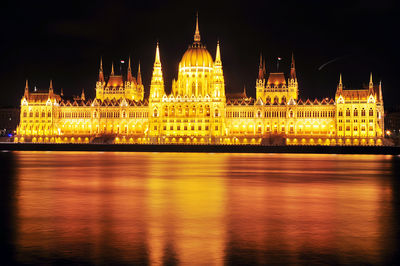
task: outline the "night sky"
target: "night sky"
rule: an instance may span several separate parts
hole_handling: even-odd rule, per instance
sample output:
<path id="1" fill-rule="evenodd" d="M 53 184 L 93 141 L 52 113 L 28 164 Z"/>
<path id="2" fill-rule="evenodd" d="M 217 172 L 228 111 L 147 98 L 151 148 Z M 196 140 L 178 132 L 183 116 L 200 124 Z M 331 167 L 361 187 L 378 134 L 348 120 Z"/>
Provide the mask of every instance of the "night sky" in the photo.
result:
<path id="1" fill-rule="evenodd" d="M 40 89 L 47 89 L 52 78 L 56 93 L 62 88 L 66 97 L 79 94 L 84 87 L 87 96 L 94 98 L 100 58 L 102 56 L 106 77 L 110 73 L 112 60 L 115 64 L 117 74 L 121 68 L 125 74 L 126 67 L 118 63 L 132 56 L 134 76 L 140 59 L 146 94 L 148 94 L 156 44 L 159 40 L 166 91 L 170 91 L 173 78 L 177 77 L 178 64 L 184 52 L 193 41 L 195 14 L 199 12 L 199 24 L 202 41 L 214 58 L 217 40 L 221 42 L 221 52 L 227 92 L 239 92 L 246 86 L 248 94 L 255 97 L 255 80 L 257 76 L 260 52 L 264 55 L 267 63 L 267 72 L 276 72 L 276 58 L 282 57 L 279 70 L 288 73 L 291 53 L 294 52 L 301 99 L 312 98 L 334 97 L 339 74 L 343 73 L 343 81 L 346 88 L 360 88 L 369 81 L 369 73 L 373 71 L 374 83 L 382 79 L 385 107 L 398 105 L 399 88 L 398 84 L 400 59 L 399 52 L 399 24 L 398 5 L 391 1 L 276 1 L 248 2 L 189 1 L 185 4 L 165 1 L 99 1 L 95 2 L 83 1 L 73 3 L 69 1 L 31 1 L 2 4 L 0 49 L 1 53 L 0 76 L 2 83 L 1 89 L 0 106 L 18 106 L 24 90 L 25 79 L 29 79 L 31 89 L 35 86 Z M 336 60 L 319 70 L 325 62 Z"/>

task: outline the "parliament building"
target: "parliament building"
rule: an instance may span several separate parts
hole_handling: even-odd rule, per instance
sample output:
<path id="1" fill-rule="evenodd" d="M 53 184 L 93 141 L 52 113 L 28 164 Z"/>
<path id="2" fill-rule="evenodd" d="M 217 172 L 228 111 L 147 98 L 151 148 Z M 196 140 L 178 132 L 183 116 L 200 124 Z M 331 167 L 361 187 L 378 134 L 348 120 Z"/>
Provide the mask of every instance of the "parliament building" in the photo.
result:
<path id="1" fill-rule="evenodd" d="M 273 145 L 382 145 L 384 134 L 384 110 L 381 84 L 374 84 L 371 73 L 368 87 L 357 90 L 345 90 L 340 76 L 334 99 L 300 100 L 294 57 L 292 56 L 290 71 L 286 77 L 284 73 L 266 73 L 265 62 L 260 58 L 259 72 L 255 84 L 256 98 L 247 97 L 246 92 L 234 94 L 226 94 L 220 47 L 218 42 L 214 59 L 201 41 L 197 19 L 193 43 L 182 56 L 179 66 L 177 79 L 173 79 L 171 93 L 166 95 L 158 42 L 156 47 L 154 64 L 148 100 L 144 98 L 144 87 L 139 66 L 136 78 L 132 74 L 130 58 L 126 76 L 115 74 L 113 65 L 109 78 L 105 79 L 101 60 L 95 100 L 86 99 L 84 94 L 71 100 L 64 100 L 62 93 L 56 94 L 51 81 L 49 89 L 44 91 L 30 90 L 27 81 L 21 102 L 20 123 L 16 131 L 15 142 L 62 143 L 130 143 L 171 144 L 250 144 Z"/>

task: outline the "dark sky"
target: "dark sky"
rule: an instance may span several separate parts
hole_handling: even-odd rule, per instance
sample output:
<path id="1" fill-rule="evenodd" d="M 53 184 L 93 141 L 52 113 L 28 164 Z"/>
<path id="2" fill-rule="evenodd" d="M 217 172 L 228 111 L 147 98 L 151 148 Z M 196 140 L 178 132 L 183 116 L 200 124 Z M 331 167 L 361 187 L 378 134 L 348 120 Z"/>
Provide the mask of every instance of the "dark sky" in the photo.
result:
<path id="1" fill-rule="evenodd" d="M 66 96 L 77 95 L 84 88 L 88 96 L 93 97 L 95 84 L 97 79 L 100 55 L 102 56 L 106 75 L 110 70 L 112 61 L 117 63 L 131 55 L 135 73 L 140 59 L 146 93 L 149 89 L 156 42 L 160 42 L 160 50 L 166 88 L 169 93 L 172 79 L 177 76 L 178 64 L 183 54 L 193 39 L 195 15 L 198 10 L 202 41 L 214 58 L 217 39 L 220 43 L 227 92 L 239 92 L 246 86 L 249 94 L 254 96 L 260 51 L 265 56 L 267 63 L 267 72 L 276 72 L 276 57 L 283 57 L 279 70 L 288 72 L 291 51 L 295 56 L 301 98 L 311 98 L 334 97 L 338 76 L 342 72 L 345 88 L 359 88 L 369 80 L 369 73 L 373 71 L 374 81 L 382 80 L 385 105 L 389 106 L 398 104 L 399 96 L 399 25 L 398 5 L 393 1 L 384 0 L 376 1 L 230 1 L 226 2 L 189 1 L 185 3 L 162 1 L 81 1 L 77 2 L 65 1 L 15 1 L 11 4 L 2 4 L 0 49 L 1 53 L 0 76 L 2 83 L 1 89 L 0 106 L 11 105 L 18 106 L 23 93 L 25 78 L 29 79 L 31 87 L 48 88 L 49 79 L 53 79 L 55 90 L 63 89 Z M 320 65 L 337 58 L 340 58 L 319 70 Z M 115 65 L 118 72 L 121 66 Z"/>

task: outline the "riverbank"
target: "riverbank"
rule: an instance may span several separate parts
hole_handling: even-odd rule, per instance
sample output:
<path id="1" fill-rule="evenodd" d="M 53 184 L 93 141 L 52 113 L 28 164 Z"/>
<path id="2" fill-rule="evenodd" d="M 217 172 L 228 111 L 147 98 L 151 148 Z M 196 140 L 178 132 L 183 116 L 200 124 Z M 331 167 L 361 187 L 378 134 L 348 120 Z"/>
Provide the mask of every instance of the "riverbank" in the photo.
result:
<path id="1" fill-rule="evenodd" d="M 28 143 L 0 143 L 0 150 L 5 151 L 106 151 L 129 152 L 200 152 L 223 153 L 302 153 L 337 154 L 377 154 L 400 155 L 400 147 L 390 146 L 271 146 L 249 145 L 184 145 L 162 144 L 62 144 Z"/>

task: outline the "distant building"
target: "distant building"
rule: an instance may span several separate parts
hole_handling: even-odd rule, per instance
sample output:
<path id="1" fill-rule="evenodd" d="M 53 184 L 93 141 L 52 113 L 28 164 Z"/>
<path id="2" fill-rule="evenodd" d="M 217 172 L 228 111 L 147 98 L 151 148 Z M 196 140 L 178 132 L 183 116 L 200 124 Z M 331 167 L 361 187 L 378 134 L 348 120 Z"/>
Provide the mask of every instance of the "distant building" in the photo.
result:
<path id="1" fill-rule="evenodd" d="M 388 112 L 385 116 L 385 127 L 388 132 L 391 132 L 388 134 L 400 135 L 400 111 L 399 109 Z"/>
<path id="2" fill-rule="evenodd" d="M 27 84 L 21 102 L 21 122 L 17 129 L 16 142 L 87 143 L 92 142 L 128 143 L 244 144 L 329 145 L 382 145 L 384 130 L 382 86 L 373 83 L 372 74 L 367 88 L 356 90 L 345 89 L 340 76 L 334 99 L 310 100 L 299 100 L 299 90 L 293 54 L 288 78 L 282 73 L 267 73 L 265 65 L 261 57 L 256 87 L 256 99 L 247 97 L 246 93 L 232 95 L 226 94 L 220 47 L 217 42 L 215 61 L 201 41 L 197 20 L 193 43 L 183 55 L 179 64 L 178 75 L 172 82 L 172 91 L 168 96 L 165 91 L 159 47 L 157 42 L 153 71 L 148 99 L 144 99 L 144 90 L 139 66 L 137 78 L 132 76 L 130 60 L 126 77 L 115 75 L 113 64 L 110 76 L 106 83 L 101 60 L 98 80 L 96 84 L 96 96 L 95 100 L 85 99 L 84 93 L 72 101 L 65 100 L 55 92 L 51 83 L 49 90 L 44 92 L 30 92 Z"/>
<path id="3" fill-rule="evenodd" d="M 0 137 L 9 136 L 9 134 L 13 134 L 17 127 L 19 123 L 20 119 L 20 108 L 6 107 L 1 108 L 0 106 Z"/>

